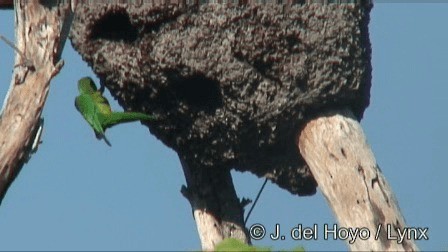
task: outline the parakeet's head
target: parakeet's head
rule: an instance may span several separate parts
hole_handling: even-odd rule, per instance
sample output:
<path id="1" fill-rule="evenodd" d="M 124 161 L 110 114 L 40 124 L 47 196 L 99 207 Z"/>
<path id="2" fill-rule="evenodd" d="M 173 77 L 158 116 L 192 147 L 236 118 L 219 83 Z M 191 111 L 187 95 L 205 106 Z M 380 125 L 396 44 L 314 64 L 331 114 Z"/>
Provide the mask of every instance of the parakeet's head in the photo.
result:
<path id="1" fill-rule="evenodd" d="M 78 89 L 80 93 L 81 94 L 85 94 L 92 93 L 98 90 L 93 80 L 89 77 L 83 77 L 85 78 L 81 78 L 78 82 Z"/>

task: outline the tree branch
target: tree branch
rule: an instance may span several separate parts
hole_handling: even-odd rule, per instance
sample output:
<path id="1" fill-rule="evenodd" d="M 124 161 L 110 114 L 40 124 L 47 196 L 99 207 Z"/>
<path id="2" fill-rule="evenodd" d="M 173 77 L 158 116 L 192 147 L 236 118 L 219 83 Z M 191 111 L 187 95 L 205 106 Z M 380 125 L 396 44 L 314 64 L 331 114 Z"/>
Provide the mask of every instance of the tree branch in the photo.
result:
<path id="1" fill-rule="evenodd" d="M 180 157 L 181 162 L 187 183 L 187 187 L 183 186 L 181 192 L 190 202 L 201 242 L 202 250 L 207 251 L 213 251 L 217 244 L 226 238 L 236 238 L 246 243 L 250 243 L 250 239 L 244 224 L 243 213 L 244 215 L 243 207 L 235 191 L 230 171 L 231 170 L 220 167 L 195 167 L 192 170 L 187 163 Z"/>
<path id="2" fill-rule="evenodd" d="M 383 175 L 367 142 L 361 127 L 350 110 L 336 110 L 329 112 L 323 113 L 318 117 L 308 122 L 298 137 L 298 144 L 300 151 L 310 168 L 315 179 L 337 218 L 341 228 L 364 228 L 370 232 L 369 239 L 363 240 L 359 238 L 353 243 L 349 245 L 352 251 L 414 251 L 418 250 L 413 240 L 403 240 L 402 244 L 389 238 L 398 236 L 396 229 L 403 231 L 406 225 L 390 186 Z"/>
<path id="3" fill-rule="evenodd" d="M 3 199 L 7 190 L 20 171 L 22 167 L 29 157 L 34 140 L 41 124 L 41 115 L 48 93 L 50 80 L 59 72 L 63 65 L 60 57 L 68 32 L 67 27 L 72 20 L 73 14 L 70 10 L 70 3 L 63 4 L 49 3 L 44 6 L 36 0 L 18 0 L 14 1 L 15 8 L 17 49 L 24 55 L 16 54 L 16 64 L 8 93 L 2 111 L 0 122 L 0 203 Z"/>

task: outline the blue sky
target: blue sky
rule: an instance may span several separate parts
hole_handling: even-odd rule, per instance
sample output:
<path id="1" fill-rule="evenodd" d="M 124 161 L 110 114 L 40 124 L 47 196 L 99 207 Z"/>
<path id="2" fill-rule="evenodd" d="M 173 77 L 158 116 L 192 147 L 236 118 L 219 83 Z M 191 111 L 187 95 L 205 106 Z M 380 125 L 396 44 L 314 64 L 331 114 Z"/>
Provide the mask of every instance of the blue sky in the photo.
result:
<path id="1" fill-rule="evenodd" d="M 176 154 L 150 134 L 147 129 L 138 123 L 126 124 L 108 130 L 107 135 L 113 146 L 109 147 L 95 138 L 93 133 L 74 108 L 74 99 L 77 94 L 76 83 L 81 76 L 95 76 L 67 42 L 63 55 L 65 65 L 61 72 L 52 82 L 44 113 L 45 123 L 43 143 L 12 185 L 0 207 L 0 250 L 198 250 L 200 245 L 189 202 L 180 194 L 181 185 L 186 183 Z M 393 4 L 377 3 L 371 14 L 370 32 L 372 45 L 373 83 L 371 94 L 371 104 L 366 110 L 362 125 L 378 162 L 395 193 L 409 227 L 428 227 L 429 240 L 417 242 L 421 250 L 448 250 L 448 241 L 446 237 L 448 208 L 446 199 L 448 171 L 445 158 L 448 153 L 448 114 L 446 110 L 448 103 L 448 31 L 448 4 Z M 277 223 L 285 230 L 300 224 L 304 226 L 331 224 L 336 222 L 320 191 L 313 197 L 296 197 L 269 182 L 248 224 L 261 223 L 271 232 Z M 343 240 L 295 241 L 291 239 L 276 242 L 266 238 L 253 243 L 278 249 L 303 245 L 308 250 L 347 250 Z M 3 101 L 11 79 L 14 51 L 0 41 L 0 100 Z M 263 181 L 250 174 L 233 172 L 238 196 L 254 198 Z M 0 35 L 14 39 L 13 11 L 0 11 Z M 115 109 L 122 109 L 110 98 Z"/>

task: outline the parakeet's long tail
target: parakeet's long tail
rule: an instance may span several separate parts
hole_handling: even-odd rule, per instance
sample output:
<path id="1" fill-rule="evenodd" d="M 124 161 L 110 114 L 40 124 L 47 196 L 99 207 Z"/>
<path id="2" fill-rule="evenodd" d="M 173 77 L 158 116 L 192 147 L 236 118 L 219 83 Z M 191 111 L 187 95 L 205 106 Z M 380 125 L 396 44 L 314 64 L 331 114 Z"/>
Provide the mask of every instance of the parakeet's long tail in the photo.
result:
<path id="1" fill-rule="evenodd" d="M 109 147 L 111 147 L 111 144 L 108 139 L 104 136 L 102 137 L 104 138 L 102 138 Z"/>
<path id="2" fill-rule="evenodd" d="M 110 114 L 108 114 L 106 118 L 105 117 L 102 125 L 103 125 L 104 129 L 109 128 L 117 124 L 122 123 L 137 121 L 141 120 L 144 121 L 154 120 L 155 118 L 156 117 L 152 116 L 142 113 L 136 112 L 113 112 Z"/>
<path id="3" fill-rule="evenodd" d="M 99 133 L 95 132 L 96 138 L 101 140 L 102 138 L 108 146 L 111 147 L 111 143 L 110 142 L 106 137 L 104 134 Z"/>

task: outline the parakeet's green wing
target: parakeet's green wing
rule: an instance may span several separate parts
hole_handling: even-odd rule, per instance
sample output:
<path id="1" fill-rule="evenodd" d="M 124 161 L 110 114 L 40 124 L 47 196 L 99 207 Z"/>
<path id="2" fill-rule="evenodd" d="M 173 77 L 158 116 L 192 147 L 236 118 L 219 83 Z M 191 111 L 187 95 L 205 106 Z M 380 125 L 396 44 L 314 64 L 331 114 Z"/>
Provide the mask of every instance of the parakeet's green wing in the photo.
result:
<path id="1" fill-rule="evenodd" d="M 110 105 L 105 97 L 98 91 L 96 86 L 93 80 L 89 77 L 84 77 L 78 81 L 78 89 L 80 94 L 83 95 L 90 95 L 93 100 L 93 104 L 97 107 L 97 111 L 100 113 L 107 114 L 112 113 Z"/>
<path id="2" fill-rule="evenodd" d="M 105 136 L 104 128 L 103 128 L 101 123 L 98 117 L 98 113 L 97 108 L 91 96 L 91 95 L 86 94 L 82 94 L 75 98 L 75 106 L 80 113 L 93 129 L 97 138 L 100 139 L 104 139 L 106 143 L 110 146 L 110 143 Z"/>
<path id="3" fill-rule="evenodd" d="M 92 98 L 93 99 L 98 112 L 105 115 L 111 114 L 112 112 L 110 105 L 107 99 L 98 91 L 95 92 L 91 94 Z"/>

